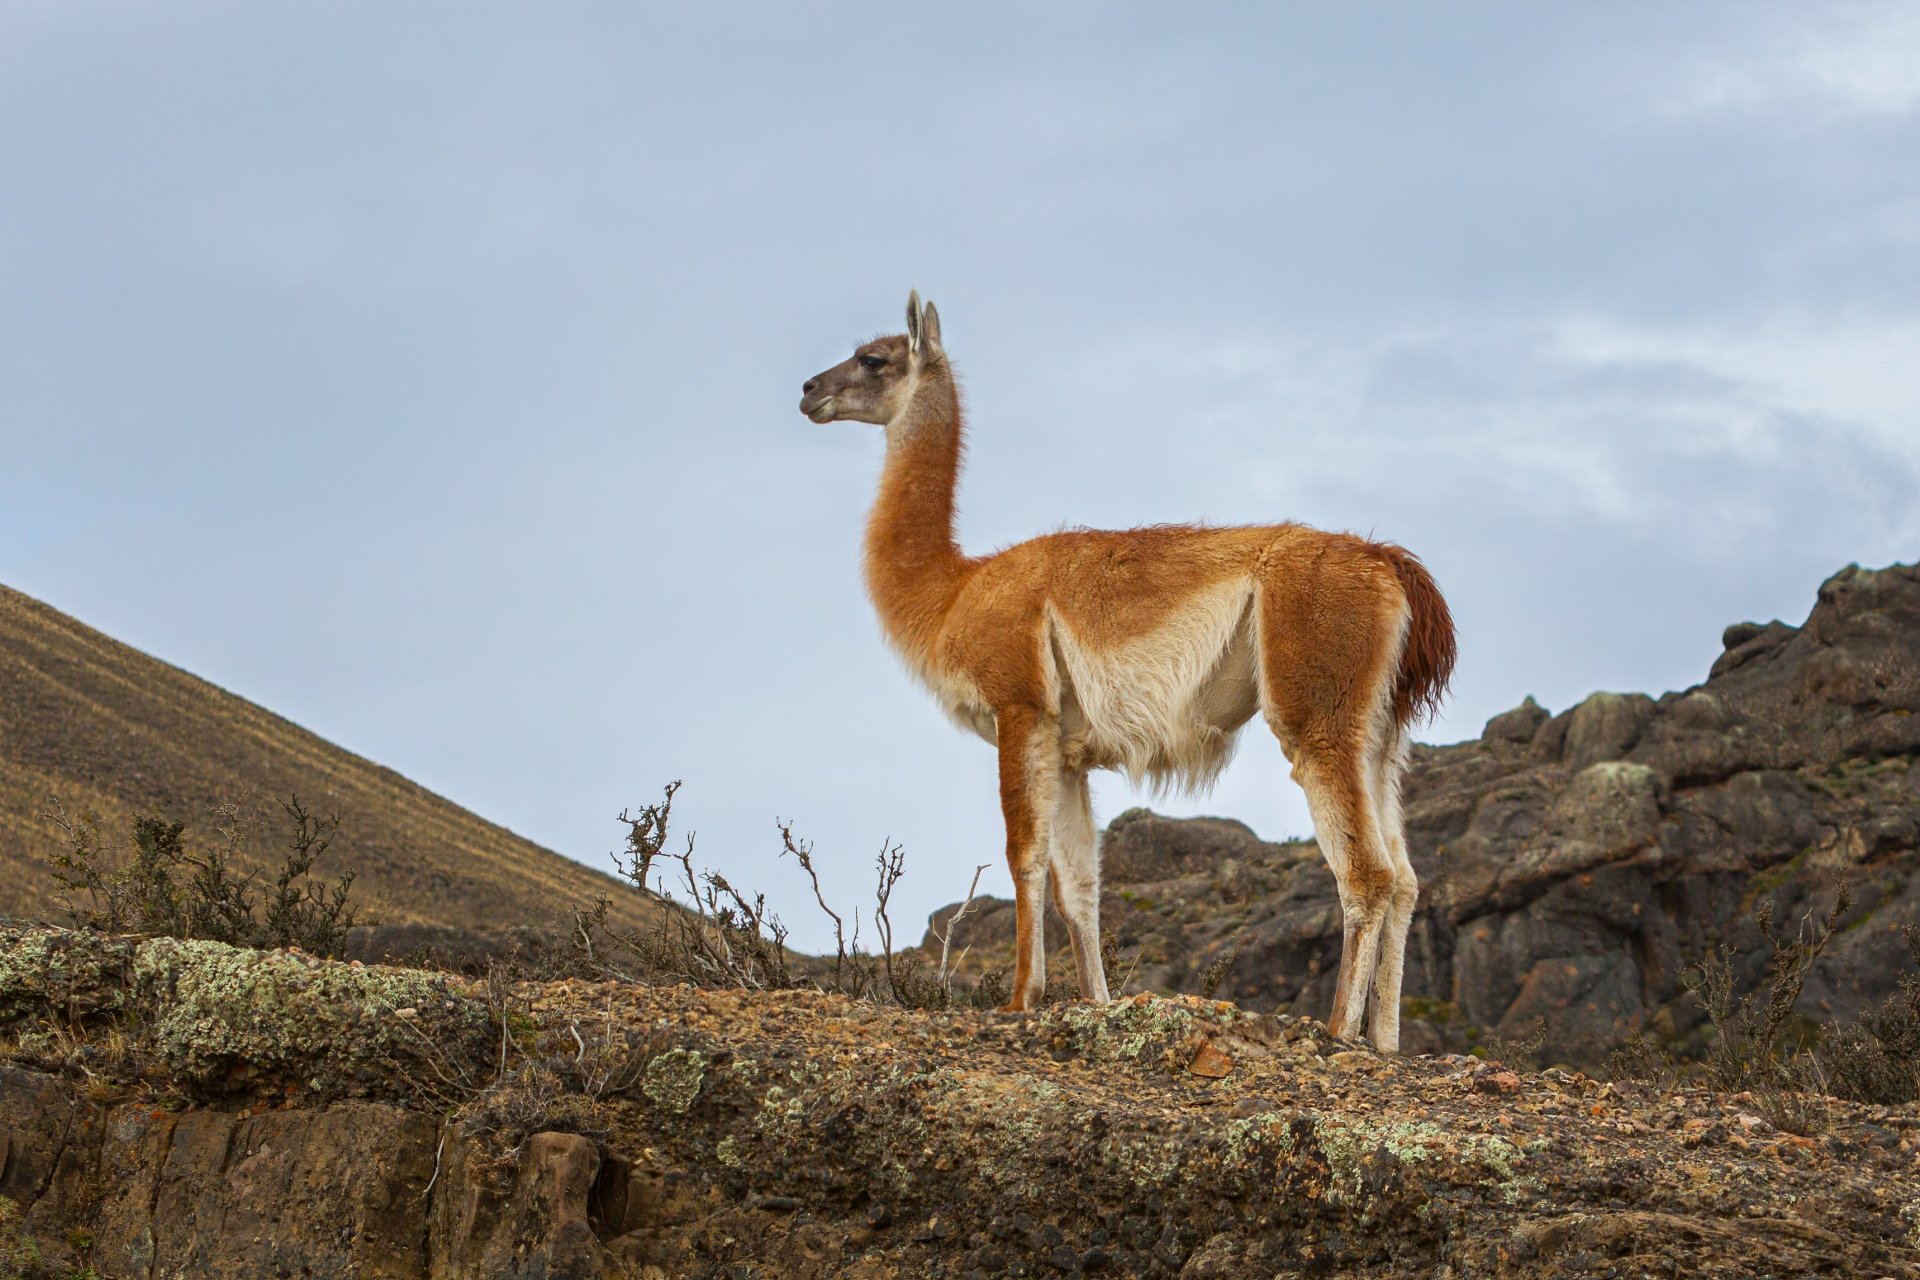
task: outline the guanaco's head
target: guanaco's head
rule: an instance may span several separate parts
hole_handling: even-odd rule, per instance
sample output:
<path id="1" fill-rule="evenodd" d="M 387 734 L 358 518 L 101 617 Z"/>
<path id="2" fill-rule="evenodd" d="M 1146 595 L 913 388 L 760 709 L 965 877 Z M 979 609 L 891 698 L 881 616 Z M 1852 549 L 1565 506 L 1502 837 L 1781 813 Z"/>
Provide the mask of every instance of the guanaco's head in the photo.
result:
<path id="1" fill-rule="evenodd" d="M 938 313 L 931 302 L 922 304 L 916 290 L 907 303 L 907 333 L 876 338 L 859 346 L 851 357 L 805 382 L 799 410 L 817 423 L 844 420 L 886 425 L 905 408 L 918 375 L 934 361 L 944 361 Z"/>

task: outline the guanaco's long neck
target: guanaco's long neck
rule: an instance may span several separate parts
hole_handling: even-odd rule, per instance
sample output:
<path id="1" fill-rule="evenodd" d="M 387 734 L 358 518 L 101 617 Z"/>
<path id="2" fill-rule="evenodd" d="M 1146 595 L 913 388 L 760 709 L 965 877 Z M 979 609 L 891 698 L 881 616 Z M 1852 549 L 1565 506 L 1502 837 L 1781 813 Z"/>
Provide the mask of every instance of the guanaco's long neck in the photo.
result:
<path id="1" fill-rule="evenodd" d="M 955 542 L 955 496 L 963 445 L 963 427 L 958 392 L 944 358 L 919 372 L 918 383 L 904 411 L 887 426 L 887 453 L 878 495 L 869 517 L 865 547 L 865 570 L 869 594 L 892 641 L 911 657 L 926 661 L 941 621 L 957 593 L 967 562 Z"/>

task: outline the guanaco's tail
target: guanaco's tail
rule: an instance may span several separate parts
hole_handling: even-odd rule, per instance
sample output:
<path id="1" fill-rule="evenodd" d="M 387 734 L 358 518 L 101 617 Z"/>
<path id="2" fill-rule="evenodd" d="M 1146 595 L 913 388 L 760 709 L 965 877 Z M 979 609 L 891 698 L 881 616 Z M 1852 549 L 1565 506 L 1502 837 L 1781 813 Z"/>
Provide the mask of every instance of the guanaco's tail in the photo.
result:
<path id="1" fill-rule="evenodd" d="M 1417 556 L 1394 543 L 1374 544 L 1398 577 L 1412 612 L 1393 697 L 1396 724 L 1403 729 L 1415 720 L 1435 715 L 1451 681 L 1457 655 L 1454 625 L 1449 608 L 1436 583 Z"/>

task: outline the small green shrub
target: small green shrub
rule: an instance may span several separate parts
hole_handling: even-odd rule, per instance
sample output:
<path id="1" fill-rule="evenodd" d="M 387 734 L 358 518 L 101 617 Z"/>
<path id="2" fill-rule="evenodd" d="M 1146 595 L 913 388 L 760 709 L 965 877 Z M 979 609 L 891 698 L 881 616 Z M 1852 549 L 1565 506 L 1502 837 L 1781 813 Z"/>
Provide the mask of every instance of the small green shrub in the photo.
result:
<path id="1" fill-rule="evenodd" d="M 66 836 L 66 848 L 51 856 L 51 869 L 64 910 L 75 927 L 113 934 L 130 933 L 219 942 L 251 948 L 295 947 L 320 956 L 337 955 L 356 916 L 348 901 L 354 875 L 348 871 L 330 886 L 310 878 L 315 863 L 330 846 L 339 820 L 313 816 L 294 795 L 281 804 L 290 826 L 280 868 L 270 886 L 260 885 L 254 872 L 238 875 L 232 870 L 244 847 L 238 823 L 230 819 L 218 843 L 196 849 L 189 846 L 184 823 L 153 816 L 138 817 L 131 828 L 129 853 L 117 865 L 107 849 L 97 816 L 89 813 L 74 821 L 55 815 Z"/>

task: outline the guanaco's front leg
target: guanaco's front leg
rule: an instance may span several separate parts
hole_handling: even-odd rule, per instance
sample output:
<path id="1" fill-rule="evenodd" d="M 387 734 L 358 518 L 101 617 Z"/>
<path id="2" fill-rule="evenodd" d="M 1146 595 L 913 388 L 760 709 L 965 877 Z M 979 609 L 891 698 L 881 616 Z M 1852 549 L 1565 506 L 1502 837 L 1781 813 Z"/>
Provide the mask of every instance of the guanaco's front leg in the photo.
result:
<path id="1" fill-rule="evenodd" d="M 1003 1012 L 1037 1009 L 1045 987 L 1044 909 L 1047 892 L 1049 831 L 1057 800 L 1059 766 L 1057 729 L 1046 714 L 1027 708 L 1007 708 L 997 711 L 1000 789 L 1007 836 L 1006 856 L 1015 888 L 1016 920 L 1016 954 L 1011 996 Z"/>

